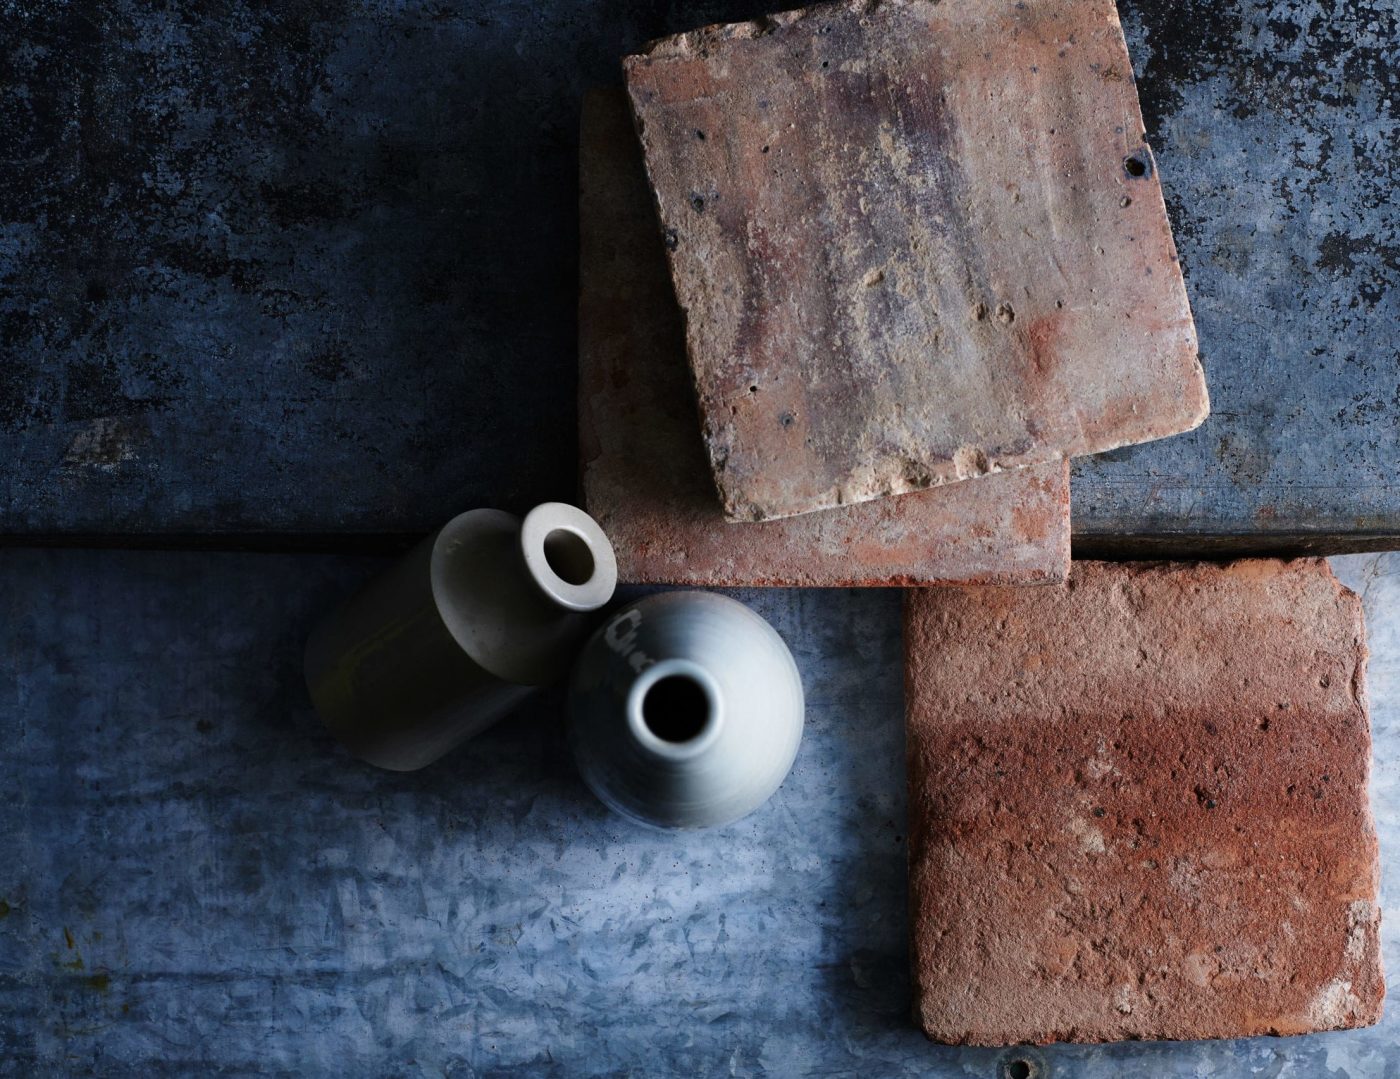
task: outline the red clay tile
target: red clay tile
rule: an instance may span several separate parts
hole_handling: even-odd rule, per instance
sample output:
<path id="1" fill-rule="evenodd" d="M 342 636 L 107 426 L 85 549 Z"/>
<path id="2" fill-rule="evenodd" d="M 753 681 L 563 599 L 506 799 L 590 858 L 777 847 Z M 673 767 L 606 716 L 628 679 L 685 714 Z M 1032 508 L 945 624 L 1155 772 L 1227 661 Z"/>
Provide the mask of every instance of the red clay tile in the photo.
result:
<path id="1" fill-rule="evenodd" d="M 1209 409 L 1190 313 L 1151 153 L 1146 144 L 1128 54 L 1112 0 L 959 0 L 856 0 L 671 37 L 624 61 L 700 395 L 709 460 L 730 518 L 749 520 L 786 516 L 1158 438 L 1199 425 Z"/>
<path id="2" fill-rule="evenodd" d="M 881 585 L 982 581 L 1017 583 L 1062 579 L 1069 565 L 1068 478 L 1063 463 L 1009 472 L 980 481 L 781 521 L 738 524 L 725 521 L 704 455 L 679 315 L 665 267 L 660 235 L 623 93 L 590 95 L 585 105 L 581 142 L 580 428 L 586 506 L 613 540 L 622 581 L 709 585 Z"/>
<path id="3" fill-rule="evenodd" d="M 1228 565 L 1075 563 L 1066 585 L 1038 589 L 962 588 L 910 592 L 906 612 L 911 909 L 916 1018 L 933 1040 L 979 1044 L 1291 1034 L 1375 1023 L 1381 1013 L 1377 844 L 1367 796 L 1370 741 L 1364 686 L 1365 643 L 1361 606 L 1321 560 L 1254 560 Z"/>

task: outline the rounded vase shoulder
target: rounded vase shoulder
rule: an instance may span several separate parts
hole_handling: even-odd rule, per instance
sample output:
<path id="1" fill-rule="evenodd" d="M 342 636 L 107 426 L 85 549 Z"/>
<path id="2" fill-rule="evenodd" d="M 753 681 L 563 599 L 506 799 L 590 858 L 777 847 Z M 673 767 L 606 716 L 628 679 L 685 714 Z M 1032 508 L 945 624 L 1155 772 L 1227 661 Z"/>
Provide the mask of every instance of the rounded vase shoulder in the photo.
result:
<path id="1" fill-rule="evenodd" d="M 740 602 L 722 595 L 690 591 L 652 595 L 620 608 L 591 638 L 576 661 L 570 685 L 570 741 L 584 780 L 606 805 L 633 820 L 663 828 L 709 827 L 734 821 L 762 805 L 777 789 L 792 767 L 803 729 L 804 701 L 799 671 L 783 639 L 765 620 Z"/>

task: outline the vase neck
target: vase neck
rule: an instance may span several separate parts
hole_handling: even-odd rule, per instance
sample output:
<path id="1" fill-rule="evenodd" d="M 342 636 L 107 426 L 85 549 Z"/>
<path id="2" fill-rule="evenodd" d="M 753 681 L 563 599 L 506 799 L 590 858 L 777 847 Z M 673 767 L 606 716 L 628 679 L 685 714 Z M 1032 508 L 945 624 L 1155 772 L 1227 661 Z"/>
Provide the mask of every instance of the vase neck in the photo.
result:
<path id="1" fill-rule="evenodd" d="M 692 660 L 673 658 L 656 661 L 639 673 L 628 692 L 627 705 L 628 726 L 634 740 L 641 749 L 659 759 L 679 762 L 691 759 L 706 751 L 717 740 L 724 723 L 724 701 L 720 686 L 708 670 Z"/>
<path id="2" fill-rule="evenodd" d="M 530 511 L 521 522 L 519 547 L 527 576 L 548 602 L 567 611 L 586 612 L 601 608 L 612 596 L 618 578 L 615 554 L 606 536 L 596 522 L 581 510 L 563 503 L 544 503 Z"/>

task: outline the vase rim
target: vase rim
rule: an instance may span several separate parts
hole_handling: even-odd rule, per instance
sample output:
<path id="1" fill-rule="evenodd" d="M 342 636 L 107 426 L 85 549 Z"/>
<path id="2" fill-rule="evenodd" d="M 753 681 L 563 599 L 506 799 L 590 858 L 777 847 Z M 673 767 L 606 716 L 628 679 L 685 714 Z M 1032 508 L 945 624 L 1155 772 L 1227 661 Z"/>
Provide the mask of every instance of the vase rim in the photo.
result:
<path id="1" fill-rule="evenodd" d="M 589 612 L 604 606 L 611 598 L 616 585 L 617 571 L 615 552 L 602 528 L 584 511 L 565 503 L 550 502 L 538 505 L 524 516 L 520 530 L 520 548 L 527 571 L 540 591 L 552 602 L 570 611 Z"/>
<path id="2" fill-rule="evenodd" d="M 707 751 L 719 738 L 724 722 L 723 694 L 714 676 L 700 664 L 685 658 L 669 658 L 654 662 L 640 673 L 629 688 L 626 707 L 629 730 L 638 744 L 656 757 L 671 761 L 689 760 Z M 647 698 L 658 684 L 672 679 L 679 683 L 688 683 L 700 692 L 695 703 L 703 702 L 703 713 L 693 705 L 682 718 L 684 737 L 670 737 L 658 732 L 658 717 L 647 715 Z"/>

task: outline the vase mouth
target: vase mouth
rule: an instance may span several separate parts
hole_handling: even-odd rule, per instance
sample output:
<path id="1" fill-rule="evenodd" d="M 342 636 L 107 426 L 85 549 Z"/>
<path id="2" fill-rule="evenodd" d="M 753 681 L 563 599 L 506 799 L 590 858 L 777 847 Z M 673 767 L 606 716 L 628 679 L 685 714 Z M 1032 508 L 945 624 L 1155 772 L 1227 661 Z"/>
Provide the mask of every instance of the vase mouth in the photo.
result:
<path id="1" fill-rule="evenodd" d="M 538 505 L 526 515 L 521 524 L 520 545 L 526 568 L 536 585 L 550 601 L 568 610 L 579 612 L 593 611 L 605 605 L 613 595 L 617 578 L 616 557 L 610 542 L 600 526 L 585 512 L 571 505 L 555 502 Z"/>
<path id="2" fill-rule="evenodd" d="M 712 675 L 697 663 L 686 659 L 675 658 L 657 661 L 643 671 L 633 683 L 628 693 L 627 714 L 629 727 L 636 742 L 656 756 L 675 761 L 686 760 L 704 752 L 718 738 L 723 721 L 723 701 L 719 687 Z"/>

